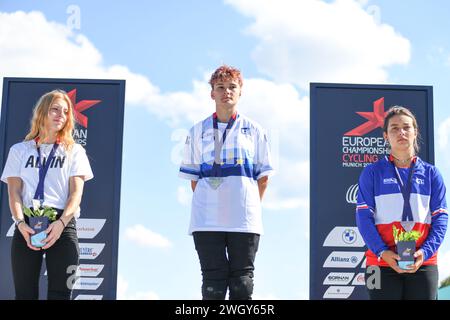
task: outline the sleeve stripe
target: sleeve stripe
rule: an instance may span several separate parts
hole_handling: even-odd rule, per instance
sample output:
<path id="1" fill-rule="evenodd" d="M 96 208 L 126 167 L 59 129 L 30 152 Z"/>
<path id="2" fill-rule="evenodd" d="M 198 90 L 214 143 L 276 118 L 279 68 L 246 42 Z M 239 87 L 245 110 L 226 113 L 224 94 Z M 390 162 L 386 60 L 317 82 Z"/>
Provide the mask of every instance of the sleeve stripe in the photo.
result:
<path id="1" fill-rule="evenodd" d="M 197 175 L 188 174 L 180 171 L 178 175 L 181 178 L 189 180 L 197 181 L 199 180 L 199 176 Z"/>
<path id="2" fill-rule="evenodd" d="M 356 211 L 360 210 L 364 210 L 368 209 L 369 210 L 373 213 L 374 211 L 375 210 L 366 204 L 358 204 L 356 207 Z"/>
<path id="3" fill-rule="evenodd" d="M 260 173 L 256 178 L 256 180 L 258 180 L 263 177 L 265 176 L 269 176 L 269 177 L 274 174 L 275 171 L 272 169 L 268 170 L 267 170 Z"/>
<path id="4" fill-rule="evenodd" d="M 180 172 L 192 175 L 194 175 L 198 176 L 200 173 L 200 171 L 191 169 L 185 167 L 181 167 L 180 170 Z"/>
<path id="5" fill-rule="evenodd" d="M 434 216 L 440 213 L 448 214 L 447 210 L 443 208 L 440 208 L 436 210 L 432 213 L 432 216 Z"/>

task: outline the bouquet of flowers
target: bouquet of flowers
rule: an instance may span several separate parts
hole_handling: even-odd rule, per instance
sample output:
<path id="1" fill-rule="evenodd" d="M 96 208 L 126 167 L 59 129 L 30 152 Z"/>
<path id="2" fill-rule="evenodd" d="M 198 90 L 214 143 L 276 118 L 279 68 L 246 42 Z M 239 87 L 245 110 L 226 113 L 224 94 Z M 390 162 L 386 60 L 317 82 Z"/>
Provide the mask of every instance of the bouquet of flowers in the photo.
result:
<path id="1" fill-rule="evenodd" d="M 397 248 L 397 252 L 401 259 L 398 263 L 399 267 L 403 269 L 408 269 L 408 265 L 414 264 L 414 254 L 416 250 L 416 241 L 423 235 L 419 231 L 413 230 L 408 232 L 400 230 L 393 226 L 393 232 L 394 240 L 396 244 Z"/>
<path id="2" fill-rule="evenodd" d="M 55 209 L 50 207 L 46 206 L 42 208 L 38 207 L 33 207 L 33 209 L 23 206 L 23 211 L 25 215 L 29 217 L 30 226 L 35 232 L 35 234 L 31 236 L 31 241 L 32 245 L 36 247 L 41 247 L 45 245 L 42 242 L 42 240 L 46 239 L 47 235 L 45 231 L 48 227 L 50 223 L 56 220 L 57 213 Z"/>

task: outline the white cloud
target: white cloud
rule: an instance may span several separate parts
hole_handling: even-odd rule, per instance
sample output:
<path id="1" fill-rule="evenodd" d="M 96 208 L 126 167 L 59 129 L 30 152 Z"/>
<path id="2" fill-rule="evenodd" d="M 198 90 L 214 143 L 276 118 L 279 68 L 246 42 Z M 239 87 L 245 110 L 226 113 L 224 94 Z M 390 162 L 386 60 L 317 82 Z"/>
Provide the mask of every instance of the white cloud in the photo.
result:
<path id="1" fill-rule="evenodd" d="M 190 206 L 192 198 L 192 191 L 190 188 L 183 186 L 178 186 L 177 191 L 177 198 L 178 202 L 184 206 Z"/>
<path id="2" fill-rule="evenodd" d="M 152 231 L 146 228 L 142 225 L 138 224 L 131 227 L 128 227 L 125 231 L 125 239 L 133 242 L 140 246 L 154 248 L 168 248 L 172 247 L 172 243 L 168 239 L 163 236 Z"/>
<path id="3" fill-rule="evenodd" d="M 269 178 L 269 186 L 265 197 L 263 203 L 264 208 L 275 210 L 298 209 L 300 208 L 307 212 L 309 211 L 309 161 L 296 162 L 292 159 L 287 159 L 283 157 L 280 163 L 280 168 L 289 168 L 285 170 L 281 170 L 271 178 Z"/>
<path id="4" fill-rule="evenodd" d="M 289 198 L 275 194 L 266 198 L 264 201 L 263 207 L 274 211 L 287 210 L 292 209 L 305 208 L 309 208 L 309 200 L 305 198 L 300 197 L 296 198 L 295 197 Z"/>
<path id="5" fill-rule="evenodd" d="M 117 300 L 159 300 L 159 296 L 155 293 L 151 291 L 143 292 L 129 293 L 128 290 L 129 286 L 129 282 L 121 275 L 119 273 L 117 281 Z"/>
<path id="6" fill-rule="evenodd" d="M 198 121 L 202 116 L 206 117 L 211 111 L 209 92 L 209 85 L 205 82 L 193 81 L 193 92 L 175 92 L 163 93 L 146 76 L 131 71 L 124 65 L 105 65 L 101 53 L 87 37 L 75 32 L 65 25 L 53 22 L 47 20 L 43 13 L 37 11 L 29 12 L 18 11 L 11 13 L 0 12 L 0 74 L 5 77 L 27 77 L 121 79 L 126 79 L 126 105 L 133 105 L 147 108 L 151 113 L 166 121 L 173 126 L 179 125 L 181 120 L 186 120 L 190 122 Z M 2 89 L 0 82 L 0 95 Z"/>
<path id="7" fill-rule="evenodd" d="M 38 12 L 0 13 L 0 71 L 2 75 L 11 76 L 80 78 L 103 78 L 126 79 L 126 104 L 143 107 L 153 114 L 175 127 L 183 123 L 189 126 L 210 114 L 215 108 L 210 96 L 210 87 L 207 81 L 209 74 L 205 74 L 203 79 L 193 81 L 193 86 L 191 92 L 163 92 L 146 77 L 132 72 L 126 66 L 120 65 L 107 66 L 103 62 L 102 55 L 85 36 L 75 33 L 64 25 L 48 21 L 42 13 Z M 293 85 L 288 83 L 278 83 L 262 79 L 245 79 L 242 98 L 239 107 L 242 112 L 257 121 L 268 130 L 276 169 L 281 162 L 298 161 L 302 162 L 308 160 L 309 130 L 309 98 L 301 95 Z M 289 184 L 278 187 L 278 191 L 268 194 L 268 199 L 272 198 L 272 208 L 280 200 L 278 208 L 295 208 L 303 205 L 297 194 L 281 202 L 284 192 L 289 189 Z M 189 201 L 187 189 L 177 189 L 177 199 L 185 204 Z M 288 180 L 293 175 L 285 170 L 279 170 L 276 178 L 281 181 Z M 288 154 L 287 158 L 282 159 L 281 154 Z M 307 198 L 304 192 L 302 198 Z"/>
<path id="8" fill-rule="evenodd" d="M 86 36 L 72 32 L 67 26 L 57 23 L 48 21 L 41 12 L 34 11 L 29 13 L 18 11 L 13 13 L 6 13 L 0 12 L 0 59 L 0 75 L 9 77 L 84 78 L 115 79 L 127 79 L 127 86 L 126 103 L 137 104 L 156 100 L 160 90 L 150 82 L 146 77 L 129 71 L 127 67 L 119 65 L 104 66 L 102 55 Z"/>
<path id="9" fill-rule="evenodd" d="M 125 280 L 123 276 L 119 274 L 118 276 L 117 283 L 117 299 L 120 300 L 126 300 L 122 297 L 125 297 L 127 291 L 129 286 L 129 283 Z"/>
<path id="10" fill-rule="evenodd" d="M 0 72 L 1 76 L 21 77 L 101 78 L 114 79 L 127 79 L 126 103 L 147 108 L 153 114 L 175 126 L 185 123 L 192 124 L 204 118 L 214 110 L 213 102 L 210 97 L 210 87 L 207 81 L 209 74 L 205 74 L 203 79 L 193 80 L 191 92 L 180 91 L 164 93 L 145 76 L 131 71 L 124 65 L 105 65 L 101 54 L 88 38 L 81 34 L 76 34 L 64 25 L 48 21 L 41 12 L 18 12 L 11 13 L 0 13 Z M 300 97 L 296 89 L 290 84 L 276 83 L 261 79 L 245 79 L 244 94 L 240 104 L 241 110 L 252 118 L 257 118 L 263 126 L 280 130 L 289 126 L 302 128 L 301 136 L 308 127 L 309 115 L 308 97 Z"/>
<path id="11" fill-rule="evenodd" d="M 276 81 L 294 83 L 307 90 L 310 82 L 345 82 L 368 83 L 385 82 L 388 78 L 386 67 L 397 64 L 408 64 L 410 57 L 410 42 L 388 25 L 378 23 L 377 18 L 359 3 L 352 0 L 338 0 L 330 3 L 317 0 L 282 0 L 278 1 L 262 0 L 225 0 L 243 15 L 253 18 L 253 22 L 246 30 L 247 34 L 257 37 L 259 42 L 253 53 L 253 58 L 261 72 Z"/>
<path id="12" fill-rule="evenodd" d="M 293 85 L 286 83 L 274 83 L 276 82 L 255 78 L 244 78 L 243 94 L 239 104 L 239 110 L 251 118 L 256 119 L 263 127 L 268 128 L 288 131 L 287 128 L 292 126 L 303 130 L 298 134 L 303 134 L 309 127 L 309 97 L 301 97 L 297 90 Z M 187 123 L 191 125 L 205 118 L 215 110 L 214 104 L 210 96 L 210 86 L 207 82 L 212 71 L 204 74 L 203 79 L 193 80 L 192 85 L 192 91 L 188 92 L 171 92 L 159 94 L 152 99 L 143 104 L 150 112 L 157 115 L 162 119 L 167 120 L 171 126 L 175 127 L 183 123 Z"/>

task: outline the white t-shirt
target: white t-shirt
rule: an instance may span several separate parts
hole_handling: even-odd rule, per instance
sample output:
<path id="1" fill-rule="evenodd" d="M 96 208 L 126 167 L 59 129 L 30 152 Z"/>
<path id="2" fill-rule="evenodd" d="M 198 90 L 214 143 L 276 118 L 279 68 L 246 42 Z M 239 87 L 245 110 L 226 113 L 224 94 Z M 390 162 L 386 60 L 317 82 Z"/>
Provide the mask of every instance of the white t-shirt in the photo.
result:
<path id="1" fill-rule="evenodd" d="M 197 124 L 191 129 L 185 145 L 184 154 L 179 173 L 180 177 L 197 182 L 192 201 L 189 235 L 196 231 L 217 231 L 263 233 L 261 205 L 257 180 L 274 172 L 272 166 L 267 138 L 263 130 L 258 124 L 239 113 L 235 122 L 228 132 L 221 154 L 222 164 L 220 185 L 215 189 L 211 186 L 209 179 L 214 158 L 214 141 L 213 120 L 212 116 Z M 220 140 L 227 124 L 218 122 Z"/>
<path id="2" fill-rule="evenodd" d="M 85 150 L 80 144 L 74 144 L 70 151 L 66 151 L 64 146 L 60 145 L 56 151 L 54 160 L 51 162 L 44 181 L 44 200 L 43 205 L 53 207 L 59 209 L 65 209 L 69 195 L 69 177 L 76 176 L 84 176 L 85 181 L 92 179 L 93 175 Z M 31 140 L 18 143 L 14 145 L 10 148 L 7 160 L 0 180 L 7 183 L 7 177 L 20 177 L 23 183 L 22 194 L 23 204 L 28 207 L 32 207 L 32 200 L 34 197 L 39 180 L 38 153 L 35 140 Z M 53 144 L 41 144 L 40 151 L 44 162 L 48 157 L 53 147 Z M 75 213 L 75 218 L 78 218 L 80 214 L 80 209 Z"/>

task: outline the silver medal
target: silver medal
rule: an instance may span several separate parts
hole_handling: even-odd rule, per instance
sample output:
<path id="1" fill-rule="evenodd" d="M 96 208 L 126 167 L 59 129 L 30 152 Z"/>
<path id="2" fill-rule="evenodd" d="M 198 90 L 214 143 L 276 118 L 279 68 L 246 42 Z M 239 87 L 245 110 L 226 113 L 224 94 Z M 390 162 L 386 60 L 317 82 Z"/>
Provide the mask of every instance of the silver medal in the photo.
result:
<path id="1" fill-rule="evenodd" d="M 206 179 L 211 188 L 215 190 L 220 186 L 223 181 L 223 178 L 219 177 L 210 177 Z"/>
<path id="2" fill-rule="evenodd" d="M 401 221 L 401 224 L 403 228 L 404 228 L 406 232 L 410 232 L 414 227 L 415 226 L 415 222 L 413 221 Z"/>

